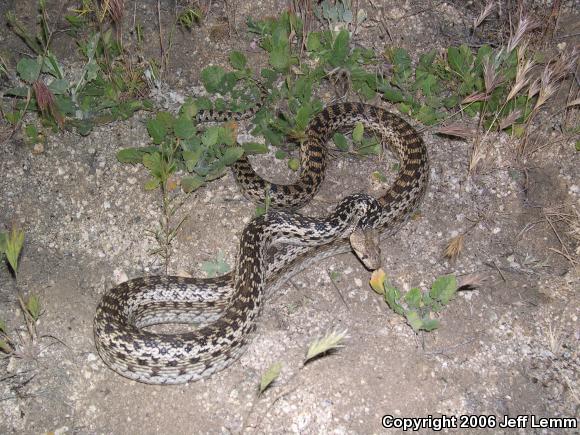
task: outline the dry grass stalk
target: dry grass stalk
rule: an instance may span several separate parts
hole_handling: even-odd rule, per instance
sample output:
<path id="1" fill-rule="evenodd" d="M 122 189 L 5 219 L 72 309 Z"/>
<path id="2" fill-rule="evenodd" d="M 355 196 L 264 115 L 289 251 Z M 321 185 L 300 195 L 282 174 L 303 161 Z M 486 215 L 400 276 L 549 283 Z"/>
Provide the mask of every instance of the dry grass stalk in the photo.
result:
<path id="1" fill-rule="evenodd" d="M 455 137 L 459 137 L 465 139 L 471 139 L 475 137 L 477 133 L 474 128 L 467 127 L 462 124 L 456 123 L 440 127 L 437 131 L 437 133 Z"/>
<path id="2" fill-rule="evenodd" d="M 534 92 L 537 88 L 539 94 L 538 99 L 534 107 L 534 111 L 538 109 L 550 98 L 554 95 L 558 88 L 557 84 L 566 77 L 573 72 L 576 66 L 578 55 L 577 51 L 575 49 L 570 52 L 565 52 L 560 55 L 555 62 L 549 62 L 545 67 L 540 78 L 539 85 L 539 90 L 537 83 L 534 88 Z"/>
<path id="3" fill-rule="evenodd" d="M 458 290 L 464 290 L 475 289 L 482 286 L 484 282 L 485 282 L 490 278 L 486 274 L 478 273 L 472 273 L 474 274 L 465 275 L 458 278 Z"/>
<path id="4" fill-rule="evenodd" d="M 573 265 L 580 265 L 580 213 L 575 207 L 567 205 L 560 205 L 562 206 L 549 207 L 542 209 L 544 217 L 552 229 L 558 240 L 562 249 L 549 248 L 554 252 L 558 253 L 568 259 Z M 565 233 L 571 242 L 566 244 L 556 226 L 556 224 L 560 224 L 565 227 Z M 568 248 L 571 243 L 577 246 L 576 251 Z"/>
<path id="5" fill-rule="evenodd" d="M 466 97 L 461 101 L 461 105 L 465 105 L 471 103 L 479 101 L 486 101 L 489 97 L 489 95 L 485 93 L 481 92 L 476 92 L 471 94 Z"/>
<path id="6" fill-rule="evenodd" d="M 102 0 L 101 13 L 100 21 L 102 22 L 107 14 L 111 17 L 112 21 L 116 24 L 121 24 L 124 14 L 124 0 Z"/>
<path id="7" fill-rule="evenodd" d="M 496 56 L 489 56 L 485 58 L 483 63 L 484 79 L 485 86 L 487 94 L 491 94 L 496 87 L 503 82 L 503 78 L 499 75 L 499 57 L 501 53 Z"/>
<path id="8" fill-rule="evenodd" d="M 525 33 L 530 30 L 536 27 L 527 16 L 521 17 L 517 27 L 515 31 L 509 39 L 507 47 L 507 52 L 510 53 L 517 47 Z"/>
<path id="9" fill-rule="evenodd" d="M 486 157 L 488 153 L 490 143 L 486 140 L 488 136 L 486 134 L 483 138 L 479 138 L 474 144 L 470 158 L 469 165 L 469 173 L 472 173 L 475 169 Z"/>
<path id="10" fill-rule="evenodd" d="M 444 252 L 445 257 L 451 260 L 455 260 L 459 256 L 463 249 L 464 245 L 464 234 L 461 234 L 452 238 L 449 242 Z"/>
<path id="11" fill-rule="evenodd" d="M 499 130 L 503 130 L 514 124 L 521 116 L 522 115 L 522 111 L 521 109 L 517 109 L 510 112 L 504 119 L 500 121 Z"/>
<path id="12" fill-rule="evenodd" d="M 39 79 L 33 83 L 33 87 L 36 100 L 38 107 L 42 113 L 46 116 L 51 115 L 58 124 L 61 129 L 64 125 L 64 119 L 61 113 L 60 113 L 56 104 L 54 96 L 43 81 Z"/>
<path id="13" fill-rule="evenodd" d="M 473 25 L 473 30 L 475 30 L 491 13 L 495 7 L 495 3 L 496 2 L 492 1 L 488 3 L 487 3 L 484 8 L 481 12 L 479 16 L 474 20 Z"/>
<path id="14" fill-rule="evenodd" d="M 529 83 L 531 78 L 529 74 L 531 70 L 535 63 L 532 59 L 525 59 L 527 44 L 522 44 L 518 49 L 518 64 L 516 74 L 516 78 L 514 84 L 507 97 L 506 102 L 510 100 L 514 97 Z"/>
<path id="15" fill-rule="evenodd" d="M 548 326 L 547 333 L 546 333 L 548 341 L 549 348 L 553 355 L 557 355 L 560 353 L 562 342 L 562 336 L 560 328 L 553 328 L 551 322 Z"/>

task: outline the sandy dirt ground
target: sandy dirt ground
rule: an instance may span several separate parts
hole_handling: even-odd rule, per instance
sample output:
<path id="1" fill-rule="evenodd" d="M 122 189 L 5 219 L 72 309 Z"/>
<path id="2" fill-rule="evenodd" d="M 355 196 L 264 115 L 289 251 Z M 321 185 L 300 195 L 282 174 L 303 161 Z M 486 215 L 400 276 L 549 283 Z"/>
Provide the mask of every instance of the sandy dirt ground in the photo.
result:
<path id="1" fill-rule="evenodd" d="M 85 138 L 69 133 L 51 134 L 42 152 L 36 153 L 19 132 L 0 146 L 0 231 L 17 224 L 26 234 L 17 285 L 5 264 L 0 270 L 0 315 L 14 336 L 27 337 L 15 289 L 39 294 L 44 311 L 36 327 L 41 337 L 35 345 L 24 346 L 24 353 L 0 359 L 0 433 L 154 434 L 213 433 L 399 433 L 381 426 L 383 416 L 410 417 L 478 415 L 495 416 L 579 417 L 579 269 L 558 252 L 565 246 L 577 260 L 578 254 L 565 224 L 545 218 L 551 210 L 577 211 L 580 194 L 580 153 L 574 149 L 575 138 L 563 134 L 551 112 L 538 118 L 538 134 L 546 145 L 522 164 L 515 159 L 515 141 L 506 134 L 496 134 L 484 170 L 468 176 L 469 144 L 442 137 L 412 121 L 424 137 L 431 159 L 431 181 L 419 214 L 382 245 L 382 264 L 393 283 L 405 290 L 417 286 L 425 289 L 441 274 L 484 277 L 477 289 L 460 293 L 441 315 L 441 327 L 434 332 L 417 334 L 369 288 L 370 274 L 351 253 L 325 260 L 296 275 L 267 299 L 254 340 L 238 362 L 206 380 L 178 386 L 152 386 L 130 381 L 108 369 L 95 350 L 92 323 L 97 303 L 107 289 L 128 278 L 163 273 L 163 263 L 149 251 L 156 245 L 146 231 L 156 228 L 162 212 L 159 192 L 143 190 L 147 175 L 143 167 L 118 163 L 115 152 L 124 147 L 147 146 L 146 113 L 138 113 L 134 118 L 98 128 Z M 254 2 L 214 2 L 209 16 L 192 32 L 177 32 L 170 56 L 171 70 L 156 100 L 175 110 L 182 99 L 199 91 L 199 73 L 208 63 L 227 65 L 228 51 L 238 49 L 259 65 L 267 61 L 251 49 L 251 37 L 245 32 L 245 18 L 275 15 L 288 5 L 283 1 L 261 0 Z M 255 206 L 247 201 L 229 174 L 195 192 L 177 213 L 188 217 L 174 243 L 169 272 L 204 276 L 200 265 L 222 252 L 227 263 L 234 266 L 240 231 L 254 215 Z M 381 51 L 388 44 L 407 48 L 415 60 L 423 50 L 465 42 L 478 7 L 470 2 L 384 1 L 359 5 L 387 25 L 392 41 L 381 26 L 369 22 L 355 39 L 356 44 Z M 343 195 L 362 191 L 377 195 L 382 186 L 372 181 L 371 171 L 395 161 L 335 157 L 321 191 L 302 212 L 308 215 L 326 214 Z M 348 338 L 337 352 L 302 366 L 308 343 L 328 331 L 348 329 Z M 151 55 L 158 55 L 156 1 L 125 2 L 130 20 L 134 12 L 144 26 Z M 267 155 L 252 159 L 259 171 L 276 182 L 293 179 L 285 163 Z M 1 22 L 0 41 L 11 68 L 27 47 Z M 2 1 L 1 12 L 13 10 L 22 21 L 34 22 L 36 14 L 33 1 Z M 261 374 L 275 361 L 284 364 L 279 379 L 263 395 L 257 395 Z M 63 35 L 54 41 L 56 54 L 73 68 L 78 62 L 72 42 Z M 465 233 L 465 248 L 455 262 L 442 256 L 451 237 Z M 578 18 L 569 6 L 561 20 L 559 34 L 578 33 Z M 551 429 L 530 428 L 521 429 L 492 429 L 493 433 L 562 433 Z M 175 3 L 161 1 L 161 16 L 168 28 Z M 53 1 L 52 16 L 74 4 Z M 229 19 L 231 34 L 214 30 Z M 393 110 L 386 102 L 376 103 Z"/>

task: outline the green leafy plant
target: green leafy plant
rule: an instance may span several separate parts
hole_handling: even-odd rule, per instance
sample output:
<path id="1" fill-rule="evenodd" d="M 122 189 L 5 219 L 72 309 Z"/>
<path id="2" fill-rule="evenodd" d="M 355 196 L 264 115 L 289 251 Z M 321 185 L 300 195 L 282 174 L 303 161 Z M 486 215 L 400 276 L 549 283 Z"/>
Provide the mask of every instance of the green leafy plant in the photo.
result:
<path id="1" fill-rule="evenodd" d="M 0 320 L 0 351 L 10 354 L 17 350 L 21 349 L 34 347 L 38 337 L 36 327 L 36 323 L 42 314 L 40 300 L 37 295 L 31 294 L 25 298 L 19 291 L 18 296 L 19 306 L 24 317 L 28 333 L 28 343 L 21 340 L 15 340 L 8 334 L 6 324 L 4 320 Z M 0 232 L 0 259 L 5 256 L 18 284 L 19 259 L 24 241 L 24 231 L 14 228 L 8 233 Z M 27 344 L 33 346 L 26 346 Z"/>
<path id="2" fill-rule="evenodd" d="M 34 53 L 34 57 L 23 57 L 17 63 L 16 72 L 23 85 L 10 88 L 3 94 L 14 99 L 14 110 L 5 113 L 5 118 L 17 128 L 26 112 L 38 113 L 41 125 L 55 130 L 60 129 L 75 130 L 82 135 L 86 135 L 96 126 L 131 117 L 137 110 L 147 110 L 152 108 L 151 103 L 141 99 L 146 83 L 143 76 L 143 69 L 128 66 L 123 59 L 123 50 L 120 44 L 114 37 L 111 29 L 105 31 L 93 30 L 86 37 L 78 39 L 79 49 L 85 57 L 85 64 L 79 75 L 72 80 L 67 79 L 60 63 L 56 57 L 49 49 L 53 33 L 50 28 L 45 2 L 41 0 L 39 4 L 39 28 L 36 35 L 31 34 L 25 25 L 10 11 L 6 16 L 8 23 L 15 33 L 22 38 Z M 73 25 L 73 29 L 82 29 L 86 21 L 85 14 L 78 13 L 76 20 L 72 14 L 66 18 Z"/>
<path id="3" fill-rule="evenodd" d="M 246 66 L 245 55 L 234 51 L 230 56 L 231 65 L 238 68 L 233 72 L 228 73 L 220 67 L 208 67 L 202 71 L 202 81 L 209 92 L 217 92 L 231 97 L 231 105 L 227 108 L 225 100 L 219 100 L 212 102 L 207 98 L 190 99 L 180 108 L 179 113 L 175 115 L 168 112 L 159 112 L 151 119 L 147 121 L 147 129 L 153 145 L 147 147 L 122 149 L 117 154 L 118 160 L 123 163 L 142 164 L 148 169 L 152 177 L 146 184 L 146 190 L 164 186 L 169 176 L 177 172 L 181 174 L 178 182 L 186 193 L 194 191 L 208 182 L 223 176 L 227 167 L 234 163 L 245 153 L 260 153 L 268 151 L 266 145 L 255 143 L 237 144 L 237 123 L 229 122 L 222 125 L 212 125 L 202 130 L 197 124 L 196 115 L 201 110 L 225 111 L 224 110 L 242 111 L 250 107 L 251 102 L 261 91 L 255 87 L 241 88 L 237 86 L 239 82 L 247 82 L 252 75 Z"/>
<path id="4" fill-rule="evenodd" d="M 230 271 L 230 266 L 225 260 L 225 256 L 221 250 L 217 252 L 217 256 L 215 260 L 206 261 L 202 262 L 201 268 L 206 274 L 210 278 L 218 276 L 225 274 Z"/>
<path id="5" fill-rule="evenodd" d="M 8 233 L 0 233 L 0 257 L 4 254 L 15 276 L 18 276 L 19 257 L 24 243 L 24 231 L 20 230 L 15 227 Z"/>
<path id="6" fill-rule="evenodd" d="M 353 11 L 351 0 L 338 0 L 334 1 L 326 0 L 322 0 L 314 9 L 314 14 L 321 22 L 325 22 L 330 30 L 343 29 L 341 28 L 348 29 L 355 24 L 359 25 L 367 19 L 367 13 L 361 8 L 356 13 L 356 18 Z"/>
<path id="7" fill-rule="evenodd" d="M 439 129 L 439 133 L 475 140 L 470 161 L 470 170 L 474 169 L 486 153 L 482 146 L 486 135 L 491 131 L 504 130 L 522 139 L 518 150 L 522 155 L 527 139 L 531 121 L 548 99 L 554 95 L 558 82 L 572 72 L 578 56 L 576 51 L 563 53 L 545 64 L 543 72 L 534 67 L 541 56 L 539 52 L 531 49 L 522 39 L 532 26 L 526 17 L 522 17 L 507 44 L 496 48 L 486 44 L 474 51 L 465 44 L 457 47 L 449 47 L 444 56 L 432 51 L 422 54 L 415 67 L 406 49 L 398 48 L 389 49 L 384 54 L 392 66 L 392 77 L 386 82 L 379 85 L 385 99 L 397 105 L 400 111 L 406 113 L 427 125 L 433 125 L 459 113 L 479 118 L 477 131 L 457 125 L 448 125 Z"/>
<path id="8" fill-rule="evenodd" d="M 177 24 L 190 31 L 193 29 L 194 25 L 198 24 L 202 20 L 203 16 L 202 12 L 199 8 L 187 7 L 177 15 Z"/>
<path id="9" fill-rule="evenodd" d="M 352 133 L 352 142 L 354 146 L 354 153 L 362 156 L 372 154 L 378 155 L 381 151 L 381 145 L 378 138 L 374 136 L 372 137 L 368 137 L 364 135 L 364 127 L 361 122 L 357 122 Z M 334 143 L 339 150 L 344 151 L 348 151 L 350 147 L 346 138 L 342 133 L 336 132 L 333 136 Z"/>
<path id="10" fill-rule="evenodd" d="M 427 331 L 431 331 L 439 327 L 439 320 L 432 316 L 441 311 L 454 297 L 458 289 L 457 281 L 454 275 L 441 276 L 435 280 L 429 292 L 423 292 L 418 288 L 413 288 L 401 296 L 400 291 L 386 280 L 386 275 L 382 269 L 378 269 L 373 273 L 370 284 L 374 291 L 383 296 L 385 301 L 392 310 L 399 315 L 404 316 L 410 326 L 417 332 L 421 330 Z"/>

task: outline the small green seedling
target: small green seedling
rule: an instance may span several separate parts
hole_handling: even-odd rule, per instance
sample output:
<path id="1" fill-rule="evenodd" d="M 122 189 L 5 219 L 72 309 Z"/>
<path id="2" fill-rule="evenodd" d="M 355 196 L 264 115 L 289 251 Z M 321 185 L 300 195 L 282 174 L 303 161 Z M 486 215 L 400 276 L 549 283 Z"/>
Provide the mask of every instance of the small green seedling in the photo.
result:
<path id="1" fill-rule="evenodd" d="M 206 261 L 202 262 L 201 268 L 206 274 L 210 278 L 222 275 L 230 271 L 230 265 L 225 261 L 225 257 L 222 251 L 218 251 L 217 256 L 215 260 Z"/>
<path id="2" fill-rule="evenodd" d="M 385 301 L 394 312 L 404 317 L 415 332 L 422 330 L 427 331 L 431 331 L 439 327 L 439 320 L 434 318 L 433 315 L 441 311 L 454 297 L 458 288 L 456 277 L 452 275 L 441 276 L 435 280 L 429 292 L 423 292 L 418 288 L 413 288 L 403 295 L 401 295 L 400 291 L 388 282 L 385 273 L 381 268 L 372 273 L 370 284 L 374 291 L 383 296 Z"/>
<path id="3" fill-rule="evenodd" d="M 262 376 L 260 381 L 259 390 L 260 395 L 278 378 L 282 368 L 282 362 L 278 362 L 273 364 L 272 364 Z"/>
<path id="4" fill-rule="evenodd" d="M 20 230 L 15 227 L 8 233 L 0 233 L 0 256 L 4 254 L 15 276 L 18 274 L 19 258 L 24 241 L 24 231 Z"/>

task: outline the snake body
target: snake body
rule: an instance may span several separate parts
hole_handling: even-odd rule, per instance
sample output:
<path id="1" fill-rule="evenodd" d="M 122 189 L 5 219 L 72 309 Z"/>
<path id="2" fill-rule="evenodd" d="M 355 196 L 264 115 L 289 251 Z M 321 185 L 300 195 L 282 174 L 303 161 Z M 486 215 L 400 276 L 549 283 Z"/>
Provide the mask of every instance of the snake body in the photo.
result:
<path id="1" fill-rule="evenodd" d="M 254 331 L 266 288 L 278 285 L 285 277 L 322 258 L 349 250 L 348 237 L 355 230 L 377 229 L 391 234 L 406 220 L 419 203 L 427 188 L 429 167 L 426 148 L 421 138 L 409 124 L 398 116 L 377 107 L 358 103 L 342 103 L 326 107 L 309 124 L 301 150 L 301 171 L 298 181 L 290 185 L 269 184 L 256 174 L 247 160 L 243 159 L 234 165 L 235 178 L 250 198 L 261 203 L 266 195 L 276 207 L 300 207 L 316 193 L 324 176 L 326 160 L 326 143 L 335 131 L 347 129 L 361 121 L 366 131 L 378 135 L 399 159 L 400 169 L 394 182 L 384 195 L 376 200 L 365 194 L 351 195 L 341 201 L 330 215 L 324 218 L 312 218 L 291 212 L 274 210 L 253 220 L 242 230 L 235 272 L 217 278 L 204 279 L 163 276 L 140 277 L 123 283 L 105 293 L 98 306 L 94 322 L 95 342 L 101 357 L 108 366 L 123 376 L 145 383 L 162 384 L 180 383 L 204 378 L 228 366 L 242 354 Z M 191 332 L 171 334 L 149 332 L 145 327 L 162 323 L 195 323 L 199 327 Z"/>

